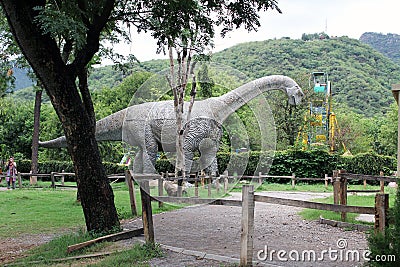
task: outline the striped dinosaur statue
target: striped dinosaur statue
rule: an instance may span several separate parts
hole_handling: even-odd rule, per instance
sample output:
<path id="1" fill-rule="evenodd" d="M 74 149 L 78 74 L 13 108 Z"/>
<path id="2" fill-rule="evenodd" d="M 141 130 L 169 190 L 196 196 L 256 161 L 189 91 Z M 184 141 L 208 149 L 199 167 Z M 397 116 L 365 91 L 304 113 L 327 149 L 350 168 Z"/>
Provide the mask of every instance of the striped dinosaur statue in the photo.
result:
<path id="1" fill-rule="evenodd" d="M 210 173 L 218 173 L 216 154 L 222 134 L 222 123 L 234 112 L 254 98 L 266 91 L 273 90 L 281 90 L 287 94 L 290 104 L 295 105 L 300 103 L 304 95 L 298 84 L 289 77 L 280 75 L 271 75 L 254 80 L 239 87 L 221 96 L 198 101 L 194 103 L 189 121 L 184 122 L 185 137 L 184 142 L 185 164 L 186 170 L 191 170 L 194 154 L 197 150 L 200 154 L 200 167 Z M 160 144 L 164 152 L 175 152 L 177 129 L 173 101 L 161 101 L 159 102 L 151 102 L 130 106 L 100 120 L 96 123 L 96 140 L 101 141 L 124 141 L 139 148 L 135 157 L 133 169 L 135 173 L 156 173 L 154 168 L 158 150 Z M 40 143 L 41 147 L 53 148 L 66 147 L 66 140 L 64 136 L 52 140 Z M 187 117 L 189 103 L 185 103 L 183 117 Z"/>

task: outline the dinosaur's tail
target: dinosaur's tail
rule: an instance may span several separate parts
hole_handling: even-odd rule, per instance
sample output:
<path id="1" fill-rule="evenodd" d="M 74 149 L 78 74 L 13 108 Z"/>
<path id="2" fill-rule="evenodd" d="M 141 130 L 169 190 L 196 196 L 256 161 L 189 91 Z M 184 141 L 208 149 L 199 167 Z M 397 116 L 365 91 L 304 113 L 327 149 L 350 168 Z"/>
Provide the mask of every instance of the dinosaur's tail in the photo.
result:
<path id="1" fill-rule="evenodd" d="M 65 136 L 62 136 L 55 139 L 43 142 L 39 142 L 39 146 L 47 148 L 55 148 L 66 147 L 67 145 Z"/>
<path id="2" fill-rule="evenodd" d="M 96 122 L 96 141 L 122 141 L 122 126 L 124 122 L 125 116 L 128 109 L 126 109 L 119 111 L 108 116 Z M 67 144 L 65 136 L 62 136 L 55 139 L 43 142 L 39 142 L 39 146 L 47 148 L 54 148 L 67 147 Z"/>

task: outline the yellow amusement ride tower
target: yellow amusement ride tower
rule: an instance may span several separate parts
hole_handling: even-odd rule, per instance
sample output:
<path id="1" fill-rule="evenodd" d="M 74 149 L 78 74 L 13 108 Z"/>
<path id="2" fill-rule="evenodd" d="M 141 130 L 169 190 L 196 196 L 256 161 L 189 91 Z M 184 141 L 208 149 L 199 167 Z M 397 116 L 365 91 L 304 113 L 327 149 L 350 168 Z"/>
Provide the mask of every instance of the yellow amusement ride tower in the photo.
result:
<path id="1" fill-rule="evenodd" d="M 338 149 L 335 140 L 336 134 L 339 130 L 337 124 L 337 120 L 335 115 L 332 111 L 332 104 L 331 106 L 332 96 L 331 83 L 328 78 L 328 74 L 323 72 L 313 72 L 310 77 L 310 86 L 313 90 L 313 96 L 311 101 L 310 101 L 308 113 L 305 117 L 305 123 L 299 133 L 299 138 L 302 137 L 302 141 L 303 149 L 310 149 L 313 147 L 320 145 L 328 145 L 330 152 L 334 152 Z M 346 152 L 344 144 L 343 147 Z"/>

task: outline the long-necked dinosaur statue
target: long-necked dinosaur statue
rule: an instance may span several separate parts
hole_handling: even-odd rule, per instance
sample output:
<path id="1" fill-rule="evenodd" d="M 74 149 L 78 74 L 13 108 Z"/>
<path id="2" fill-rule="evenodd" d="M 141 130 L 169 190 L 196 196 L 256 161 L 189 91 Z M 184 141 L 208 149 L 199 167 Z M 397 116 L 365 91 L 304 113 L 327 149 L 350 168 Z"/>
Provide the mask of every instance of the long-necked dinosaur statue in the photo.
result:
<path id="1" fill-rule="evenodd" d="M 300 103 L 304 95 L 297 83 L 289 77 L 280 75 L 270 75 L 247 83 L 219 97 L 214 97 L 194 102 L 189 122 L 184 122 L 185 136 L 184 142 L 185 164 L 186 170 L 190 170 L 192 165 L 194 153 L 199 150 L 204 169 L 208 172 L 218 172 L 216 155 L 222 134 L 222 124 L 228 116 L 260 94 L 270 90 L 281 90 L 287 94 L 290 104 L 295 105 Z M 101 141 L 124 141 L 139 148 L 138 152 L 135 157 L 133 169 L 135 173 L 155 173 L 154 168 L 159 145 L 167 152 L 175 151 L 176 138 L 177 132 L 173 101 L 162 101 L 158 102 L 152 102 L 131 106 L 108 116 L 96 122 L 96 140 Z M 40 143 L 42 147 L 53 148 L 66 147 L 66 140 L 64 136 L 52 140 Z M 186 103 L 183 118 L 187 118 L 188 106 Z"/>

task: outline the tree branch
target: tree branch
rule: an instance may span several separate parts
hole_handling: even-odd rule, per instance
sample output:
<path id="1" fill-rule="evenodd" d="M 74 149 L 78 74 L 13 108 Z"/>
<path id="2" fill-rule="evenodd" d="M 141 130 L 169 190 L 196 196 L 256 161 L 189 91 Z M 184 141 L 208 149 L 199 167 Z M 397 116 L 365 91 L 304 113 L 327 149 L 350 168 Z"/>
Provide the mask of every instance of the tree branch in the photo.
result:
<path id="1" fill-rule="evenodd" d="M 115 0 L 106 0 L 101 11 L 103 11 L 99 15 L 95 15 L 91 23 L 86 20 L 83 20 L 88 28 L 86 38 L 86 44 L 76 53 L 76 57 L 72 65 L 74 69 L 78 71 L 86 66 L 97 52 L 98 52 L 101 32 L 109 21 L 110 16 L 115 4 Z"/>

